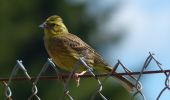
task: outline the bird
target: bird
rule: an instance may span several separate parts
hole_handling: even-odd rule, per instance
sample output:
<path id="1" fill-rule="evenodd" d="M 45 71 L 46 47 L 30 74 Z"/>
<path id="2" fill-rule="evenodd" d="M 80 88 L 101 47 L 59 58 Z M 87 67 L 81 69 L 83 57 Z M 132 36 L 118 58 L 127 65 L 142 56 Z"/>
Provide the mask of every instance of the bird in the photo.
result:
<path id="1" fill-rule="evenodd" d="M 68 72 L 71 72 L 76 62 L 82 57 L 84 58 L 85 63 L 93 69 L 94 73 L 106 73 L 110 74 L 112 71 L 112 69 L 113 67 L 108 64 L 93 48 L 82 40 L 82 39 L 75 35 L 69 32 L 61 17 L 57 15 L 53 15 L 49 17 L 39 26 L 42 28 L 43 28 L 44 34 L 44 42 L 45 48 L 47 52 L 52 59 L 55 64 L 60 68 Z M 114 76 L 115 79 L 119 81 L 122 86 L 129 91 L 133 91 L 135 85 L 126 78 L 122 76 Z M 76 71 L 78 73 L 86 73 L 86 69 L 87 70 L 82 64 Z M 117 72 L 112 72 L 114 73 L 116 73 Z"/>

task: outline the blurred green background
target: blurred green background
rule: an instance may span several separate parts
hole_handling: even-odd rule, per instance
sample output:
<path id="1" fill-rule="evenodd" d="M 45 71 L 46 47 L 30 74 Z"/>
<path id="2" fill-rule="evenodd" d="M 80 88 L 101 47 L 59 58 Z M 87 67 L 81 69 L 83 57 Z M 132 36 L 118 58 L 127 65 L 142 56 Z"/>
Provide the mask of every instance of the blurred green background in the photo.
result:
<path id="1" fill-rule="evenodd" d="M 98 2 L 97 0 L 86 3 L 82 2 L 76 2 L 76 0 L 31 0 L 23 1 L 25 0 L 0 0 L 0 35 L 1 33 L 0 40 L 0 78 L 9 77 L 11 73 L 12 69 L 16 63 L 16 60 L 19 59 L 23 60 L 23 63 L 28 71 L 29 75 L 33 76 L 37 75 L 48 58 L 48 54 L 45 50 L 43 42 L 43 31 L 38 27 L 47 17 L 55 14 L 60 15 L 63 19 L 70 32 L 75 34 L 91 45 L 100 52 L 105 52 L 105 49 L 101 46 L 108 41 L 102 40 L 97 40 L 100 35 L 98 32 L 100 28 L 98 24 L 103 24 L 107 20 L 107 16 L 109 15 L 111 11 L 116 10 L 119 3 L 115 3 L 115 5 L 111 8 L 101 12 L 95 16 L 91 15 L 87 10 L 88 4 L 92 4 Z M 55 80 L 42 80 L 44 81 L 39 81 L 38 86 L 38 96 L 43 100 L 58 100 L 63 94 L 63 83 L 60 79 L 59 81 Z M 81 87 L 77 88 L 74 80 L 71 81 L 69 87 L 71 95 L 77 100 L 87 100 L 91 97 L 94 92 L 96 88 L 97 83 L 94 79 L 86 78 L 81 80 L 80 86 Z M 129 100 L 131 96 L 125 89 L 111 79 L 108 79 L 105 84 L 102 93 L 110 100 Z M 31 94 L 31 89 L 32 85 L 30 81 L 12 81 L 11 88 L 13 93 L 12 96 L 14 100 L 26 100 Z M 0 100 L 4 99 L 4 86 L 1 82 L 0 87 Z M 114 43 L 120 40 L 120 37 L 114 37 L 114 35 L 112 39 L 111 37 L 111 42 Z M 92 43 L 88 40 L 92 36 L 97 42 Z M 21 71 L 16 75 L 21 76 L 25 76 Z M 96 95 L 96 100 L 102 100 L 100 96 Z M 48 69 L 46 73 L 50 73 L 52 70 Z M 67 96 L 65 99 L 68 100 Z"/>

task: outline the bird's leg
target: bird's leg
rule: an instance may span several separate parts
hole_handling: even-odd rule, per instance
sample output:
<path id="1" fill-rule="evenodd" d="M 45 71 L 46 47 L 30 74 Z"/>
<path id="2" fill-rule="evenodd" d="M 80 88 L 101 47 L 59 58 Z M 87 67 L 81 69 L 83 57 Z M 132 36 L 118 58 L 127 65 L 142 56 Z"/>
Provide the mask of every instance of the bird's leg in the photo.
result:
<path id="1" fill-rule="evenodd" d="M 80 83 L 80 76 L 84 75 L 87 71 L 83 71 L 79 73 L 75 73 L 74 75 L 77 85 L 75 86 L 79 87 Z"/>

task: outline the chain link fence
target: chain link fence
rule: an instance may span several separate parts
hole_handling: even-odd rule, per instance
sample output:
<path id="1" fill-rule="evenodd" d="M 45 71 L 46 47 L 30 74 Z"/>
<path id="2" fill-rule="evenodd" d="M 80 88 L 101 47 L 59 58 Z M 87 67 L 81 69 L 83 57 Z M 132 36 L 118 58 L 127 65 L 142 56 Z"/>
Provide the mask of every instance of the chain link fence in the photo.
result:
<path id="1" fill-rule="evenodd" d="M 79 76 L 80 78 L 91 77 L 95 79 L 97 81 L 98 85 L 94 94 L 90 97 L 91 99 L 92 100 L 97 96 L 95 95 L 100 95 L 103 100 L 108 100 L 102 93 L 103 87 L 104 89 L 103 84 L 104 84 L 106 79 L 111 76 L 127 76 L 131 79 L 128 81 L 132 81 L 133 82 L 135 86 L 134 88 L 134 92 L 132 93 L 131 100 L 136 100 L 136 98 L 139 98 L 143 100 L 147 100 L 147 99 L 143 93 L 142 90 L 143 88 L 141 83 L 140 82 L 141 77 L 145 74 L 153 74 L 160 73 L 164 74 L 166 78 L 164 82 L 165 84 L 164 88 L 162 89 L 156 98 L 156 100 L 160 100 L 159 99 L 166 90 L 170 91 L 170 85 L 169 80 L 170 74 L 170 70 L 164 70 L 160 63 L 154 56 L 154 54 L 150 53 L 149 52 L 149 56 L 146 59 L 140 72 L 133 72 L 126 67 L 125 67 L 123 63 L 119 60 L 118 61 L 113 68 L 112 73 L 104 74 L 94 74 L 92 68 L 86 64 L 83 57 L 79 59 L 80 60 L 76 62 L 73 69 L 70 74 L 65 74 L 59 73 L 59 71 L 55 65 L 52 61 L 53 60 L 48 58 L 46 62 L 37 76 L 35 77 L 29 75 L 27 70 L 24 66 L 21 60 L 17 60 L 16 64 L 13 69 L 9 78 L 0 78 L 0 82 L 2 82 L 3 83 L 5 88 L 4 93 L 4 100 L 12 100 L 15 98 L 12 98 L 13 92 L 11 89 L 10 85 L 15 79 L 15 81 L 30 80 L 32 84 L 32 93 L 29 97 L 28 100 L 37 100 L 41 100 L 41 97 L 37 95 L 38 91 L 37 84 L 39 81 L 40 80 L 46 80 L 48 79 L 53 80 L 57 80 L 61 79 L 65 80 L 63 88 L 64 90 L 63 96 L 60 98 L 58 99 L 63 100 L 66 95 L 70 100 L 74 100 L 74 99 L 69 90 L 68 86 L 71 78 L 74 78 L 74 71 L 75 73 L 80 64 L 83 64 L 89 74 L 84 74 L 86 75 Z M 45 76 L 41 75 L 50 67 L 55 71 L 56 75 L 54 76 Z M 155 62 L 156 64 L 155 68 L 156 67 L 160 69 L 159 70 L 155 70 L 147 71 L 146 70 L 151 62 Z M 20 70 L 24 72 L 25 76 L 20 77 L 16 77 L 18 70 Z M 122 73 L 118 73 L 116 69 L 121 68 L 125 71 Z M 105 79 L 104 80 L 100 80 L 99 77 L 105 77 Z"/>

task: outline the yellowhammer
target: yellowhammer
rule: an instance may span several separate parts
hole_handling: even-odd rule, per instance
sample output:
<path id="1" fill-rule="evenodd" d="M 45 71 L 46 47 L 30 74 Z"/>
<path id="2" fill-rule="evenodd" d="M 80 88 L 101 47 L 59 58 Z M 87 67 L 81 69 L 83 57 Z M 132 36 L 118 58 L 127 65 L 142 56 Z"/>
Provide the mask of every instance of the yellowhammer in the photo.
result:
<path id="1" fill-rule="evenodd" d="M 111 66 L 107 64 L 97 52 L 87 44 L 78 37 L 76 35 L 69 33 L 68 29 L 67 29 L 62 20 L 61 17 L 57 16 L 58 15 L 53 15 L 46 19 L 46 20 L 40 27 L 44 29 L 44 39 L 45 47 L 48 53 L 53 60 L 55 64 L 59 66 L 60 68 L 65 70 L 67 71 L 71 71 L 73 68 L 74 64 L 78 61 L 80 57 L 84 57 L 87 64 L 94 69 L 94 72 L 103 73 L 108 73 L 112 72 L 112 70 Z M 126 89 L 131 90 L 133 89 L 134 85 L 124 77 L 122 76 L 116 76 L 116 77 Z M 82 66 L 78 68 L 77 72 L 80 72 L 86 70 L 85 67 Z"/>

